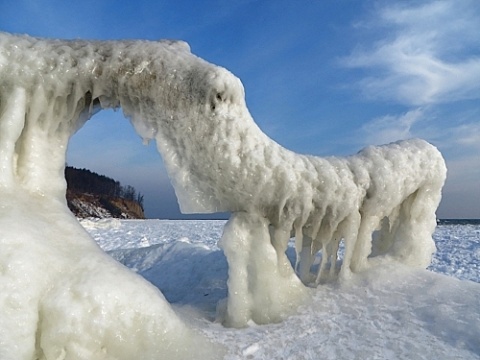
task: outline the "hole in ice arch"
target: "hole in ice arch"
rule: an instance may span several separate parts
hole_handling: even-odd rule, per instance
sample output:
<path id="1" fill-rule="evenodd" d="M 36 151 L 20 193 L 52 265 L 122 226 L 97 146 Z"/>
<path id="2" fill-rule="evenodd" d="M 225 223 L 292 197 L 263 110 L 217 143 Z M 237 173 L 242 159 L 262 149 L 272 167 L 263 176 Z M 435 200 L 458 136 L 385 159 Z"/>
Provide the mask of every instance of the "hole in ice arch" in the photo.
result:
<path id="1" fill-rule="evenodd" d="M 113 178 L 124 184 L 132 185 L 145 196 L 144 200 L 145 216 L 149 218 L 170 219 L 227 219 L 229 215 L 225 213 L 203 214 L 183 214 L 180 210 L 174 190 L 154 141 L 145 144 L 137 133 L 133 131 L 132 126 L 121 110 L 104 109 L 94 115 L 70 139 L 67 152 L 67 163 L 71 166 L 88 169 Z"/>
<path id="2" fill-rule="evenodd" d="M 67 163 L 71 166 L 88 169 L 115 179 L 125 185 L 131 185 L 140 192 L 145 195 L 144 199 L 145 217 L 150 218 L 177 218 L 180 213 L 173 189 L 154 143 L 143 144 L 141 139 L 133 130 L 121 110 L 104 109 L 96 114 L 80 129 L 70 139 L 67 152 Z"/>

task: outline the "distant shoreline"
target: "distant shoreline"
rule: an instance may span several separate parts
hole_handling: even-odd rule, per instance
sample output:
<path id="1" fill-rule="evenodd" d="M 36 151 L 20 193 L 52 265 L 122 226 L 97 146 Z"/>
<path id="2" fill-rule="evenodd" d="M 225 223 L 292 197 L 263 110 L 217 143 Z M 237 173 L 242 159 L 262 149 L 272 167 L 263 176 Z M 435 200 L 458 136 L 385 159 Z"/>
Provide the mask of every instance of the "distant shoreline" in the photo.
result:
<path id="1" fill-rule="evenodd" d="M 207 217 L 195 217 L 195 215 L 191 215 L 191 217 L 181 218 L 147 218 L 144 220 L 155 220 L 176 221 L 180 221 L 184 220 L 189 221 L 227 221 L 229 217 Z M 437 225 L 480 225 L 480 219 L 437 219 Z"/>
<path id="2" fill-rule="evenodd" d="M 438 225 L 480 225 L 480 219 L 438 219 L 437 222 Z"/>

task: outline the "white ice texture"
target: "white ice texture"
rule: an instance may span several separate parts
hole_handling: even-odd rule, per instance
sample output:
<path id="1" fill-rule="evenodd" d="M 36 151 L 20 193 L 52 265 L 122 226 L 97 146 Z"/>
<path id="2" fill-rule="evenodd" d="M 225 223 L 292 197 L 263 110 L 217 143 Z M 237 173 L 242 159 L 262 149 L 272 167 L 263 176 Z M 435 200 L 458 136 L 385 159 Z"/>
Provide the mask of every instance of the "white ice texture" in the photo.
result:
<path id="1" fill-rule="evenodd" d="M 66 205 L 64 172 L 66 148 L 70 137 L 96 112 L 104 108 L 121 108 L 144 141 L 155 140 L 165 163 L 183 212 L 233 212 L 220 243 L 229 264 L 229 297 L 221 307 L 225 325 L 240 327 L 252 322 L 262 323 L 281 320 L 307 298 L 305 284 L 320 283 L 334 275 L 339 243 L 344 240 L 346 251 L 340 271 L 341 280 L 370 266 L 395 261 L 418 267 L 427 267 L 435 248 L 432 236 L 436 223 L 435 211 L 439 203 L 446 172 L 444 160 L 436 148 L 422 140 L 410 140 L 379 147 L 370 147 L 348 158 L 324 158 L 295 154 L 272 141 L 255 124 L 246 107 L 243 87 L 239 79 L 223 68 L 208 63 L 192 54 L 186 43 L 166 41 L 76 41 L 46 40 L 0 33 L 0 222 L 0 310 L 0 357 L 7 359 L 131 359 L 133 355 L 147 359 L 161 356 L 182 358 L 188 350 L 213 351 L 181 322 L 157 290 L 104 255 L 69 212 Z M 296 239 L 297 263 L 293 269 L 284 255 L 292 233 Z M 311 272 L 315 253 L 322 251 L 322 261 L 317 274 Z"/>

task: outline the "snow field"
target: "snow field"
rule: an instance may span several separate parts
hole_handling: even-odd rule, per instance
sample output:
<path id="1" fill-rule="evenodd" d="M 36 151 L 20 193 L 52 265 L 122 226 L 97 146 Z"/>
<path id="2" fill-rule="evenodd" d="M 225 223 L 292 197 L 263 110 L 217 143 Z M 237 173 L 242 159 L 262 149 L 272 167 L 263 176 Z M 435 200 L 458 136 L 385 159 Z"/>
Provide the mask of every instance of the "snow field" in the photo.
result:
<path id="1" fill-rule="evenodd" d="M 480 359 L 480 276 L 479 271 L 480 225 L 439 225 L 434 235 L 438 249 L 429 271 L 407 268 L 397 264 L 370 269 L 363 273 L 357 274 L 347 283 L 330 282 L 310 290 L 311 300 L 282 322 L 268 325 L 257 325 L 251 322 L 247 328 L 239 329 L 226 328 L 216 321 L 218 303 L 227 296 L 227 261 L 216 243 L 221 237 L 225 221 L 115 220 L 82 220 L 96 241 L 112 256 L 136 271 L 160 289 L 180 317 L 189 323 L 213 342 L 225 348 L 225 359 L 465 359 Z M 295 253 L 292 240 L 287 252 L 290 261 L 295 262 Z"/>
<path id="2" fill-rule="evenodd" d="M 480 284 L 480 225 L 464 224 L 466 225 L 439 225 L 436 230 L 434 236 L 437 246 L 437 251 L 432 259 L 432 263 L 429 268 L 436 272 L 454 276 L 460 279 L 474 281 Z"/>

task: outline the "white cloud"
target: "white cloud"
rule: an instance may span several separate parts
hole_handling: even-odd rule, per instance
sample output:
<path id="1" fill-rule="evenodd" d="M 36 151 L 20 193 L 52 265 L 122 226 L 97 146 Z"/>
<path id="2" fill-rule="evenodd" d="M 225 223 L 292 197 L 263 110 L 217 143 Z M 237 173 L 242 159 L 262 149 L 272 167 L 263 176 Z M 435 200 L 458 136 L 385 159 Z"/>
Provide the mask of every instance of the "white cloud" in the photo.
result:
<path id="1" fill-rule="evenodd" d="M 480 123 L 475 123 L 473 124 L 465 124 L 457 127 L 454 132 L 453 137 L 456 141 L 456 143 L 463 146 L 472 148 L 476 149 L 480 152 L 480 127 Z M 477 158 L 480 160 L 480 153 L 479 153 Z"/>
<path id="2" fill-rule="evenodd" d="M 477 28 L 480 21 L 480 7 L 478 2 L 466 1 L 459 2 L 453 1 L 436 1 L 410 7 L 402 6 L 387 7 L 378 11 L 374 20 L 369 25 L 369 29 L 382 36 L 381 40 L 375 41 L 371 44 L 362 44 L 362 48 L 358 48 L 348 57 L 342 60 L 342 64 L 347 67 L 366 69 L 368 75 L 358 83 L 365 95 L 375 99 L 380 98 L 394 101 L 413 106 L 418 106 L 450 102 L 459 100 L 480 98 L 480 33 Z"/>
<path id="3" fill-rule="evenodd" d="M 373 120 L 363 125 L 360 130 L 360 137 L 363 145 L 370 144 L 383 144 L 405 139 L 411 138 L 415 136 L 412 132 L 412 126 L 423 118 L 425 112 L 420 107 L 400 115 L 388 115 L 373 119 Z"/>

